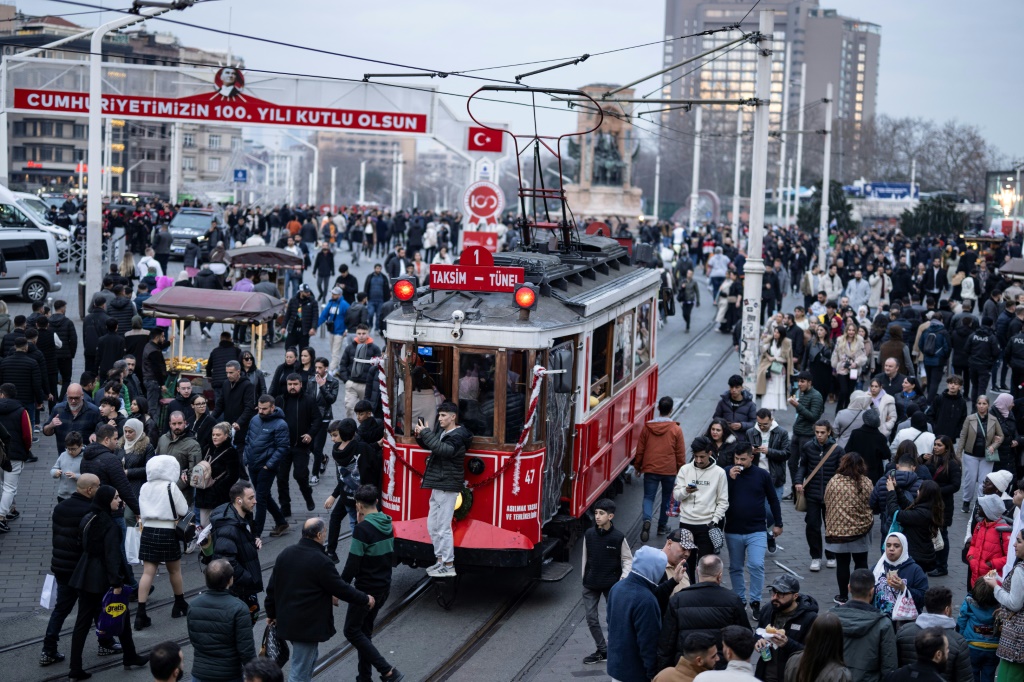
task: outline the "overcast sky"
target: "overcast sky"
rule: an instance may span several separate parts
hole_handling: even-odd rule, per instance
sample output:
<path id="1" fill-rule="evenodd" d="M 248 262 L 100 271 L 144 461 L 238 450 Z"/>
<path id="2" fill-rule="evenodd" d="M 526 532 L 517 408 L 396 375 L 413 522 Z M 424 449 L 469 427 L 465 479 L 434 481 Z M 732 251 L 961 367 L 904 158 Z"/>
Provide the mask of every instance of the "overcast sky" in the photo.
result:
<path id="1" fill-rule="evenodd" d="M 170 16 L 183 21 L 298 44 L 434 70 L 453 71 L 545 59 L 566 58 L 663 39 L 665 0 L 520 0 L 498 3 L 493 0 L 450 0 L 343 3 L 336 0 L 211 0 Z M 1024 3 L 1019 0 L 989 0 L 979 3 L 945 0 L 823 0 L 821 5 L 882 26 L 878 112 L 943 120 L 953 119 L 978 125 L 989 140 L 1010 157 L 1024 158 L 1024 136 L 1020 135 L 1019 113 L 1024 107 L 1024 93 L 1016 81 L 1018 32 L 1024 24 Z M 265 44 L 233 37 L 229 45 L 250 67 L 359 78 L 366 72 L 389 72 L 396 68 Z M 574 88 L 591 82 L 625 83 L 661 68 L 661 44 L 602 56 L 530 80 L 530 84 Z M 188 45 L 217 49 L 228 48 L 227 36 L 151 20 L 150 29 L 175 32 Z M 532 128 L 532 119 L 526 107 L 493 105 L 480 109 L 484 117 L 508 122 L 518 129 Z M 17 0 L 18 8 L 28 13 L 68 14 L 89 9 L 43 0 Z M 542 111 L 538 120 L 543 132 L 564 132 L 574 124 L 575 113 Z M 450 92 L 468 94 L 483 82 L 454 77 L 443 80 L 419 79 L 402 82 L 428 83 Z M 66 17 L 87 26 L 115 17 L 110 13 Z M 517 74 L 535 67 L 519 67 L 481 73 L 510 81 Z M 129 0 L 81 0 L 111 7 L 127 7 Z M 636 87 L 641 95 L 657 87 L 656 79 Z M 465 100 L 451 100 L 452 109 L 464 113 Z"/>

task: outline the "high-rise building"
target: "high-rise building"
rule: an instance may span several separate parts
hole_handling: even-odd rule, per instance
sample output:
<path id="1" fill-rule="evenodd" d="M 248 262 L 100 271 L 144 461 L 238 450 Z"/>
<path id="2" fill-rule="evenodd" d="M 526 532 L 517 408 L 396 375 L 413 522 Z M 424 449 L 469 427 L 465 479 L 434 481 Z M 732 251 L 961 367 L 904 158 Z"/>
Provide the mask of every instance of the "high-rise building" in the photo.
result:
<path id="1" fill-rule="evenodd" d="M 818 0 L 763 0 L 751 11 L 753 0 L 666 0 L 665 39 L 701 33 L 705 30 L 738 24 L 738 29 L 665 42 L 663 60 L 665 67 L 730 43 L 744 33 L 758 31 L 760 10 L 775 11 L 770 114 L 771 130 L 796 129 L 802 64 L 807 64 L 806 127 L 823 120 L 823 107 L 814 104 L 825 96 L 825 83 L 834 83 L 834 128 L 843 127 L 851 142 L 859 140 L 861 126 L 875 115 L 880 28 L 876 25 L 840 16 L 833 10 L 820 9 Z M 661 76 L 661 98 L 751 98 L 755 96 L 756 48 L 752 42 L 739 42 L 696 62 L 680 67 Z M 707 139 L 702 152 L 701 186 L 731 196 L 737 106 L 704 106 L 702 138 Z M 692 114 L 680 109 L 663 114 L 661 134 L 692 141 Z M 776 187 L 780 145 L 777 139 L 770 142 L 768 188 Z M 789 85 L 789 118 L 783 127 L 783 91 L 788 76 Z M 753 117 L 752 108 L 746 107 L 743 119 L 748 146 Z M 790 159 L 796 148 L 792 134 L 787 144 Z M 805 153 L 816 141 L 820 150 L 820 135 L 818 140 L 805 139 Z M 833 141 L 833 153 L 841 157 L 843 148 Z M 688 175 L 689 161 L 679 169 Z M 786 73 L 787 51 L 790 64 Z M 743 158 L 750 159 L 748 148 Z M 805 154 L 805 170 L 809 160 Z M 743 192 L 749 191 L 745 181 Z M 679 148 L 685 154 L 685 144 Z"/>

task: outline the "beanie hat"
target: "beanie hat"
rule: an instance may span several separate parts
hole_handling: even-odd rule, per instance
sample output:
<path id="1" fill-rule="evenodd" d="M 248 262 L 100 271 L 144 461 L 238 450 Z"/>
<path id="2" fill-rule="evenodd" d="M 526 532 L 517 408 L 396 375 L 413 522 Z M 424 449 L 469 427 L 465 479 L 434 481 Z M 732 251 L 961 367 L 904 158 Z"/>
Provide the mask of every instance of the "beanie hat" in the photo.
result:
<path id="1" fill-rule="evenodd" d="M 986 476 L 1001 493 L 1006 493 L 1009 489 L 1013 481 L 1013 474 L 1007 470 L 1001 470 L 999 471 L 990 473 Z"/>

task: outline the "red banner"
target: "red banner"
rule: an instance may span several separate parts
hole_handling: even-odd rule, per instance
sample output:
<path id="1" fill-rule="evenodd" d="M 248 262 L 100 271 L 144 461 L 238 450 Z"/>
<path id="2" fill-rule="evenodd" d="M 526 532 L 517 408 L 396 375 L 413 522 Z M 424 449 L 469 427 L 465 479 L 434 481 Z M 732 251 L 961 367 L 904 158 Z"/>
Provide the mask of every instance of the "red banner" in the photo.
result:
<path id="1" fill-rule="evenodd" d="M 104 94 L 102 100 L 103 115 L 120 117 L 232 122 L 247 124 L 278 124 L 295 127 L 308 127 L 417 133 L 427 133 L 427 115 L 420 114 L 320 108 L 278 105 L 246 95 L 236 94 L 226 96 L 215 90 L 210 93 L 181 98 L 167 98 Z M 87 115 L 89 107 L 89 95 L 79 92 L 35 90 L 16 88 L 14 92 L 14 109 L 71 113 Z"/>
<path id="2" fill-rule="evenodd" d="M 484 267 L 461 265 L 449 265 L 437 264 L 431 266 L 429 273 L 431 289 L 440 290 L 454 290 L 492 292 L 513 292 L 516 284 L 525 281 L 525 270 L 520 267 Z"/>
<path id="3" fill-rule="evenodd" d="M 497 252 L 498 240 L 498 233 L 487 231 L 469 231 L 463 230 L 462 235 L 463 247 L 476 246 L 482 247 L 492 253 Z"/>

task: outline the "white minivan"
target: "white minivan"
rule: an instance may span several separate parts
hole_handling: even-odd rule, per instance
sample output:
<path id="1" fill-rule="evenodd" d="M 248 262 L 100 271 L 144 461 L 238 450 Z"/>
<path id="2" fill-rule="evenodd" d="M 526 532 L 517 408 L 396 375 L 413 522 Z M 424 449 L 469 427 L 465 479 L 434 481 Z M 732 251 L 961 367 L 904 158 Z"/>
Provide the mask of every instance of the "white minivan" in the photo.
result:
<path id="1" fill-rule="evenodd" d="M 57 254 L 61 261 L 67 262 L 69 253 L 71 236 L 70 231 L 52 223 L 45 216 L 45 210 L 39 213 L 37 206 L 38 198 L 31 194 L 12 192 L 7 188 L 0 185 L 0 229 L 11 228 L 34 228 L 53 235 L 57 248 Z"/>
<path id="2" fill-rule="evenodd" d="M 19 295 L 30 301 L 44 301 L 50 292 L 60 291 L 62 285 L 57 276 L 59 271 L 58 267 L 56 242 L 52 234 L 31 227 L 0 229 L 0 252 L 4 257 L 6 272 L 0 279 L 0 295 Z"/>

